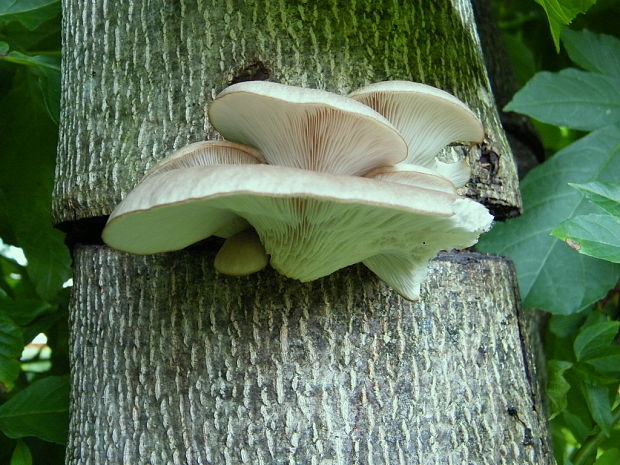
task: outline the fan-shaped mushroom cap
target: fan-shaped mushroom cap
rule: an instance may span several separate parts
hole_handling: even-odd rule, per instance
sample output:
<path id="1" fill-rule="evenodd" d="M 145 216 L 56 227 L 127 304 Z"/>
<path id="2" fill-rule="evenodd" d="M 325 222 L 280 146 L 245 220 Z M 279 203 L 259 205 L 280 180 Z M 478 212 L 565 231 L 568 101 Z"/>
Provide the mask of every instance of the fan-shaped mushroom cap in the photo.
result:
<path id="1" fill-rule="evenodd" d="M 264 162 L 262 154 L 254 147 L 227 141 L 218 140 L 216 141 L 202 141 L 190 144 L 173 152 L 150 169 L 144 177 L 142 181 L 148 177 L 157 176 L 165 172 L 181 168 L 189 168 L 203 166 L 248 164 L 252 165 Z M 229 220 L 221 225 L 221 227 L 211 235 L 228 238 L 248 228 L 247 222 L 242 217 L 229 216 Z"/>
<path id="2" fill-rule="evenodd" d="M 419 165 L 436 170 L 435 157 L 442 148 L 453 142 L 481 142 L 485 134 L 481 123 L 474 113 L 460 100 L 447 92 L 424 84 L 406 81 L 385 81 L 366 86 L 351 93 L 349 97 L 369 106 L 384 116 L 398 129 L 408 145 L 407 163 Z"/>
<path id="3" fill-rule="evenodd" d="M 211 124 L 227 139 L 256 147 L 261 151 L 269 164 L 337 174 L 360 175 L 377 166 L 394 164 L 406 159 L 407 148 L 405 142 L 396 129 L 382 116 L 364 104 L 340 95 L 316 89 L 302 88 L 262 81 L 249 81 L 233 85 L 223 90 L 210 105 L 208 111 Z"/>
<path id="4" fill-rule="evenodd" d="M 147 172 L 146 176 L 150 176 L 157 175 L 170 170 L 181 168 L 188 168 L 196 166 L 208 166 L 224 164 L 234 165 L 235 164 L 253 164 L 264 163 L 264 159 L 261 153 L 253 147 L 232 142 L 226 141 L 199 141 L 183 147 L 173 152 L 154 166 Z"/>
<path id="5" fill-rule="evenodd" d="M 435 171 L 452 182 L 456 188 L 463 187 L 469 180 L 471 176 L 471 169 L 466 159 L 464 158 L 458 161 L 450 163 L 446 163 L 436 159 Z"/>
<path id="6" fill-rule="evenodd" d="M 420 291 L 420 285 L 426 275 L 428 261 L 436 256 L 440 250 L 461 249 L 474 245 L 477 241 L 478 235 L 489 230 L 493 218 L 481 204 L 459 196 L 452 205 L 455 214 L 450 218 L 450 230 L 436 229 L 431 233 L 433 244 L 444 244 L 444 248 L 429 246 L 429 250 L 412 241 L 408 246 L 404 243 L 403 250 L 392 253 L 386 252 L 366 259 L 362 262 L 380 278 L 404 297 L 410 299 L 418 299 Z M 457 239 L 457 231 L 469 231 Z M 448 242 L 454 244 L 453 246 L 445 246 Z M 424 245 L 430 245 L 427 241 Z"/>
<path id="7" fill-rule="evenodd" d="M 404 163 L 402 163 L 392 166 L 376 168 L 367 173 L 365 177 L 383 181 L 399 183 L 421 188 L 439 191 L 452 194 L 456 194 L 456 190 L 455 186 L 450 180 L 443 176 L 441 176 L 433 170 L 417 165 L 413 165 Z"/>
<path id="8" fill-rule="evenodd" d="M 492 218 L 481 204 L 447 193 L 372 179 L 327 174 L 270 165 L 221 165 L 210 167 L 181 168 L 145 179 L 113 212 L 103 233 L 104 241 L 112 247 L 135 253 L 152 253 L 179 249 L 211 235 L 234 216 L 242 217 L 255 228 L 275 269 L 284 275 L 304 281 L 316 279 L 349 265 L 363 261 L 405 297 L 417 298 L 420 277 L 425 273 L 426 262 L 440 250 L 467 247 L 476 242 L 478 235 L 489 227 Z M 393 272 L 385 270 L 383 256 L 396 257 L 404 264 L 400 268 L 407 276 L 399 279 L 392 276 Z M 408 283 L 409 278 L 417 279 L 416 283 Z"/>

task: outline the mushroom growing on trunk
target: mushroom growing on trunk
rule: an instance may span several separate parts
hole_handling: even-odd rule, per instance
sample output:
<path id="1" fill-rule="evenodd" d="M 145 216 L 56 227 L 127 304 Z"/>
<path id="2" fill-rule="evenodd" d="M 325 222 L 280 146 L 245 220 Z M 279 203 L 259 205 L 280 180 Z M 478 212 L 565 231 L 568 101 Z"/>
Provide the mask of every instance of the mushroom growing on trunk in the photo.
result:
<path id="1" fill-rule="evenodd" d="M 407 158 L 408 148 L 400 134 L 383 116 L 358 101 L 328 92 L 257 81 L 240 83 L 227 88 L 214 100 L 209 109 L 210 122 L 226 137 L 237 143 L 220 142 L 222 150 L 250 146 L 241 150 L 246 154 L 222 163 L 224 156 L 198 157 L 190 150 L 170 157 L 155 167 L 112 213 L 103 234 L 104 241 L 112 247 L 135 253 L 154 253 L 179 249 L 212 235 L 231 237 L 231 242 L 222 248 L 222 256 L 238 258 L 232 237 L 251 226 L 248 238 L 251 250 L 260 241 L 273 267 L 283 275 L 303 281 L 318 279 L 346 266 L 361 262 L 406 298 L 417 299 L 428 261 L 441 250 L 471 246 L 490 225 L 493 218 L 482 205 L 457 195 L 454 183 L 433 167 L 400 163 Z M 241 269 L 251 270 L 252 266 L 241 258 Z"/>
<path id="2" fill-rule="evenodd" d="M 452 181 L 456 187 L 461 187 L 469 180 L 470 174 L 469 166 L 464 160 L 454 163 L 445 163 L 436 159 L 436 155 L 447 145 L 454 142 L 483 142 L 484 130 L 480 121 L 464 103 L 454 96 L 440 89 L 424 84 L 406 81 L 385 81 L 368 85 L 353 92 L 348 96 L 369 106 L 381 114 L 396 127 L 407 143 L 408 149 L 406 164 L 414 165 L 408 169 L 415 169 L 415 166 L 430 169 Z"/>

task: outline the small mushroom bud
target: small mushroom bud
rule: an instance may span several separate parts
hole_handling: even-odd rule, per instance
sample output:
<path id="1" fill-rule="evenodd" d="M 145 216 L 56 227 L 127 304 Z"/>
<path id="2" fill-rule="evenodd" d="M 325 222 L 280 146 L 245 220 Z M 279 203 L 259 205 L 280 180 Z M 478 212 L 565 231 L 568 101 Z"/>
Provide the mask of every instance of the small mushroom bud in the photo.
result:
<path id="1" fill-rule="evenodd" d="M 250 228 L 240 232 L 228 238 L 216 255 L 214 263 L 215 269 L 222 274 L 233 276 L 245 276 L 261 270 L 266 267 L 268 261 L 268 257 L 258 235 L 254 229 Z"/>

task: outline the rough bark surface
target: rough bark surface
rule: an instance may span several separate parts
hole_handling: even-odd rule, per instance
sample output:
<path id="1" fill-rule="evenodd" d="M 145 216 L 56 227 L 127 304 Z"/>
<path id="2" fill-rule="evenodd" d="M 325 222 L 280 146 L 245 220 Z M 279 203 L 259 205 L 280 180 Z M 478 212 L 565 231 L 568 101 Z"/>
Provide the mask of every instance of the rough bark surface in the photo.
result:
<path id="1" fill-rule="evenodd" d="M 513 269 L 506 259 L 468 253 L 445 255 L 432 262 L 420 303 L 403 301 L 361 266 L 350 267 L 322 280 L 304 284 L 284 278 L 269 270 L 247 279 L 226 278 L 213 272 L 211 253 L 192 251 L 138 258 L 99 247 L 77 248 L 75 290 L 71 313 L 73 333 L 71 351 L 74 363 L 69 464 L 387 464 L 552 464 L 532 368 L 521 335 Z"/>
<path id="2" fill-rule="evenodd" d="M 370 82 L 392 79 L 421 81 L 452 92 L 469 104 L 482 119 L 487 133 L 487 145 L 470 149 L 469 158 L 474 174 L 466 190 L 469 195 L 486 203 L 498 217 L 514 214 L 520 207 L 515 167 L 499 121 L 485 67 L 469 0 L 418 1 L 330 0 L 315 2 L 260 0 L 252 1 L 188 0 L 100 1 L 63 0 L 64 24 L 62 118 L 54 209 L 58 223 L 106 215 L 136 183 L 149 167 L 173 150 L 194 141 L 219 137 L 208 123 L 206 108 L 213 97 L 229 84 L 240 80 L 263 79 L 345 93 Z"/>

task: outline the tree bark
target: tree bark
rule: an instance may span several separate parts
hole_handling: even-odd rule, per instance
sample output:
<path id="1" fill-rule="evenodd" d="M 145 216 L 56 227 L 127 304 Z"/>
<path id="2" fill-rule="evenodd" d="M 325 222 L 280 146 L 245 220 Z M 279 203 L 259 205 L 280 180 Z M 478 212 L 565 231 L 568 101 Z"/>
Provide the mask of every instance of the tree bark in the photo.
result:
<path id="1" fill-rule="evenodd" d="M 265 270 L 254 277 L 238 279 L 217 275 L 211 266 L 212 252 L 195 250 L 138 258 L 101 247 L 80 247 L 76 252 L 75 292 L 71 321 L 74 331 L 70 349 L 74 363 L 70 460 L 72 464 L 132 463 L 169 464 L 315 464 L 538 464 L 552 463 L 535 389 L 535 382 L 520 329 L 519 307 L 512 264 L 505 259 L 469 253 L 445 255 L 433 262 L 418 304 L 402 300 L 360 265 L 305 285 Z"/>
<path id="2" fill-rule="evenodd" d="M 391 79 L 419 80 L 455 93 L 481 116 L 487 133 L 487 143 L 468 151 L 474 177 L 463 192 L 483 202 L 499 217 L 514 215 L 520 208 L 516 170 L 493 101 L 469 1 L 459 0 L 430 2 L 358 1 L 301 2 L 265 0 L 248 3 L 199 0 L 92 1 L 64 0 L 63 104 L 54 216 L 73 234 L 72 241 L 85 243 L 75 248 L 75 284 L 71 311 L 73 392 L 68 464 L 383 464 L 406 463 L 545 464 L 553 462 L 522 325 L 512 265 L 504 259 L 463 252 L 445 255 L 433 263 L 418 304 L 400 298 L 360 265 L 304 285 L 268 270 L 247 278 L 224 278 L 213 271 L 213 241 L 183 251 L 149 257 L 131 256 L 88 242 L 101 232 L 96 218 L 105 216 L 159 158 L 190 142 L 218 137 L 207 121 L 206 109 L 213 96 L 230 83 L 250 79 L 264 79 L 345 93 L 369 82 Z"/>
<path id="3" fill-rule="evenodd" d="M 466 190 L 469 196 L 482 200 L 500 217 L 519 211 L 520 201 L 514 163 L 500 123 L 486 72 L 469 0 L 421 2 L 359 0 L 355 2 L 332 0 L 319 3 L 268 0 L 244 1 L 196 0 L 92 1 L 64 0 L 63 108 L 54 207 L 56 221 L 60 223 L 109 214 L 115 205 L 131 190 L 147 169 L 168 153 L 191 142 L 219 137 L 207 121 L 206 108 L 214 96 L 232 82 L 254 78 L 323 89 L 345 94 L 367 83 L 390 79 L 415 80 L 442 88 L 464 100 L 482 119 L 487 135 L 487 145 L 473 148 L 469 156 L 474 175 Z"/>

